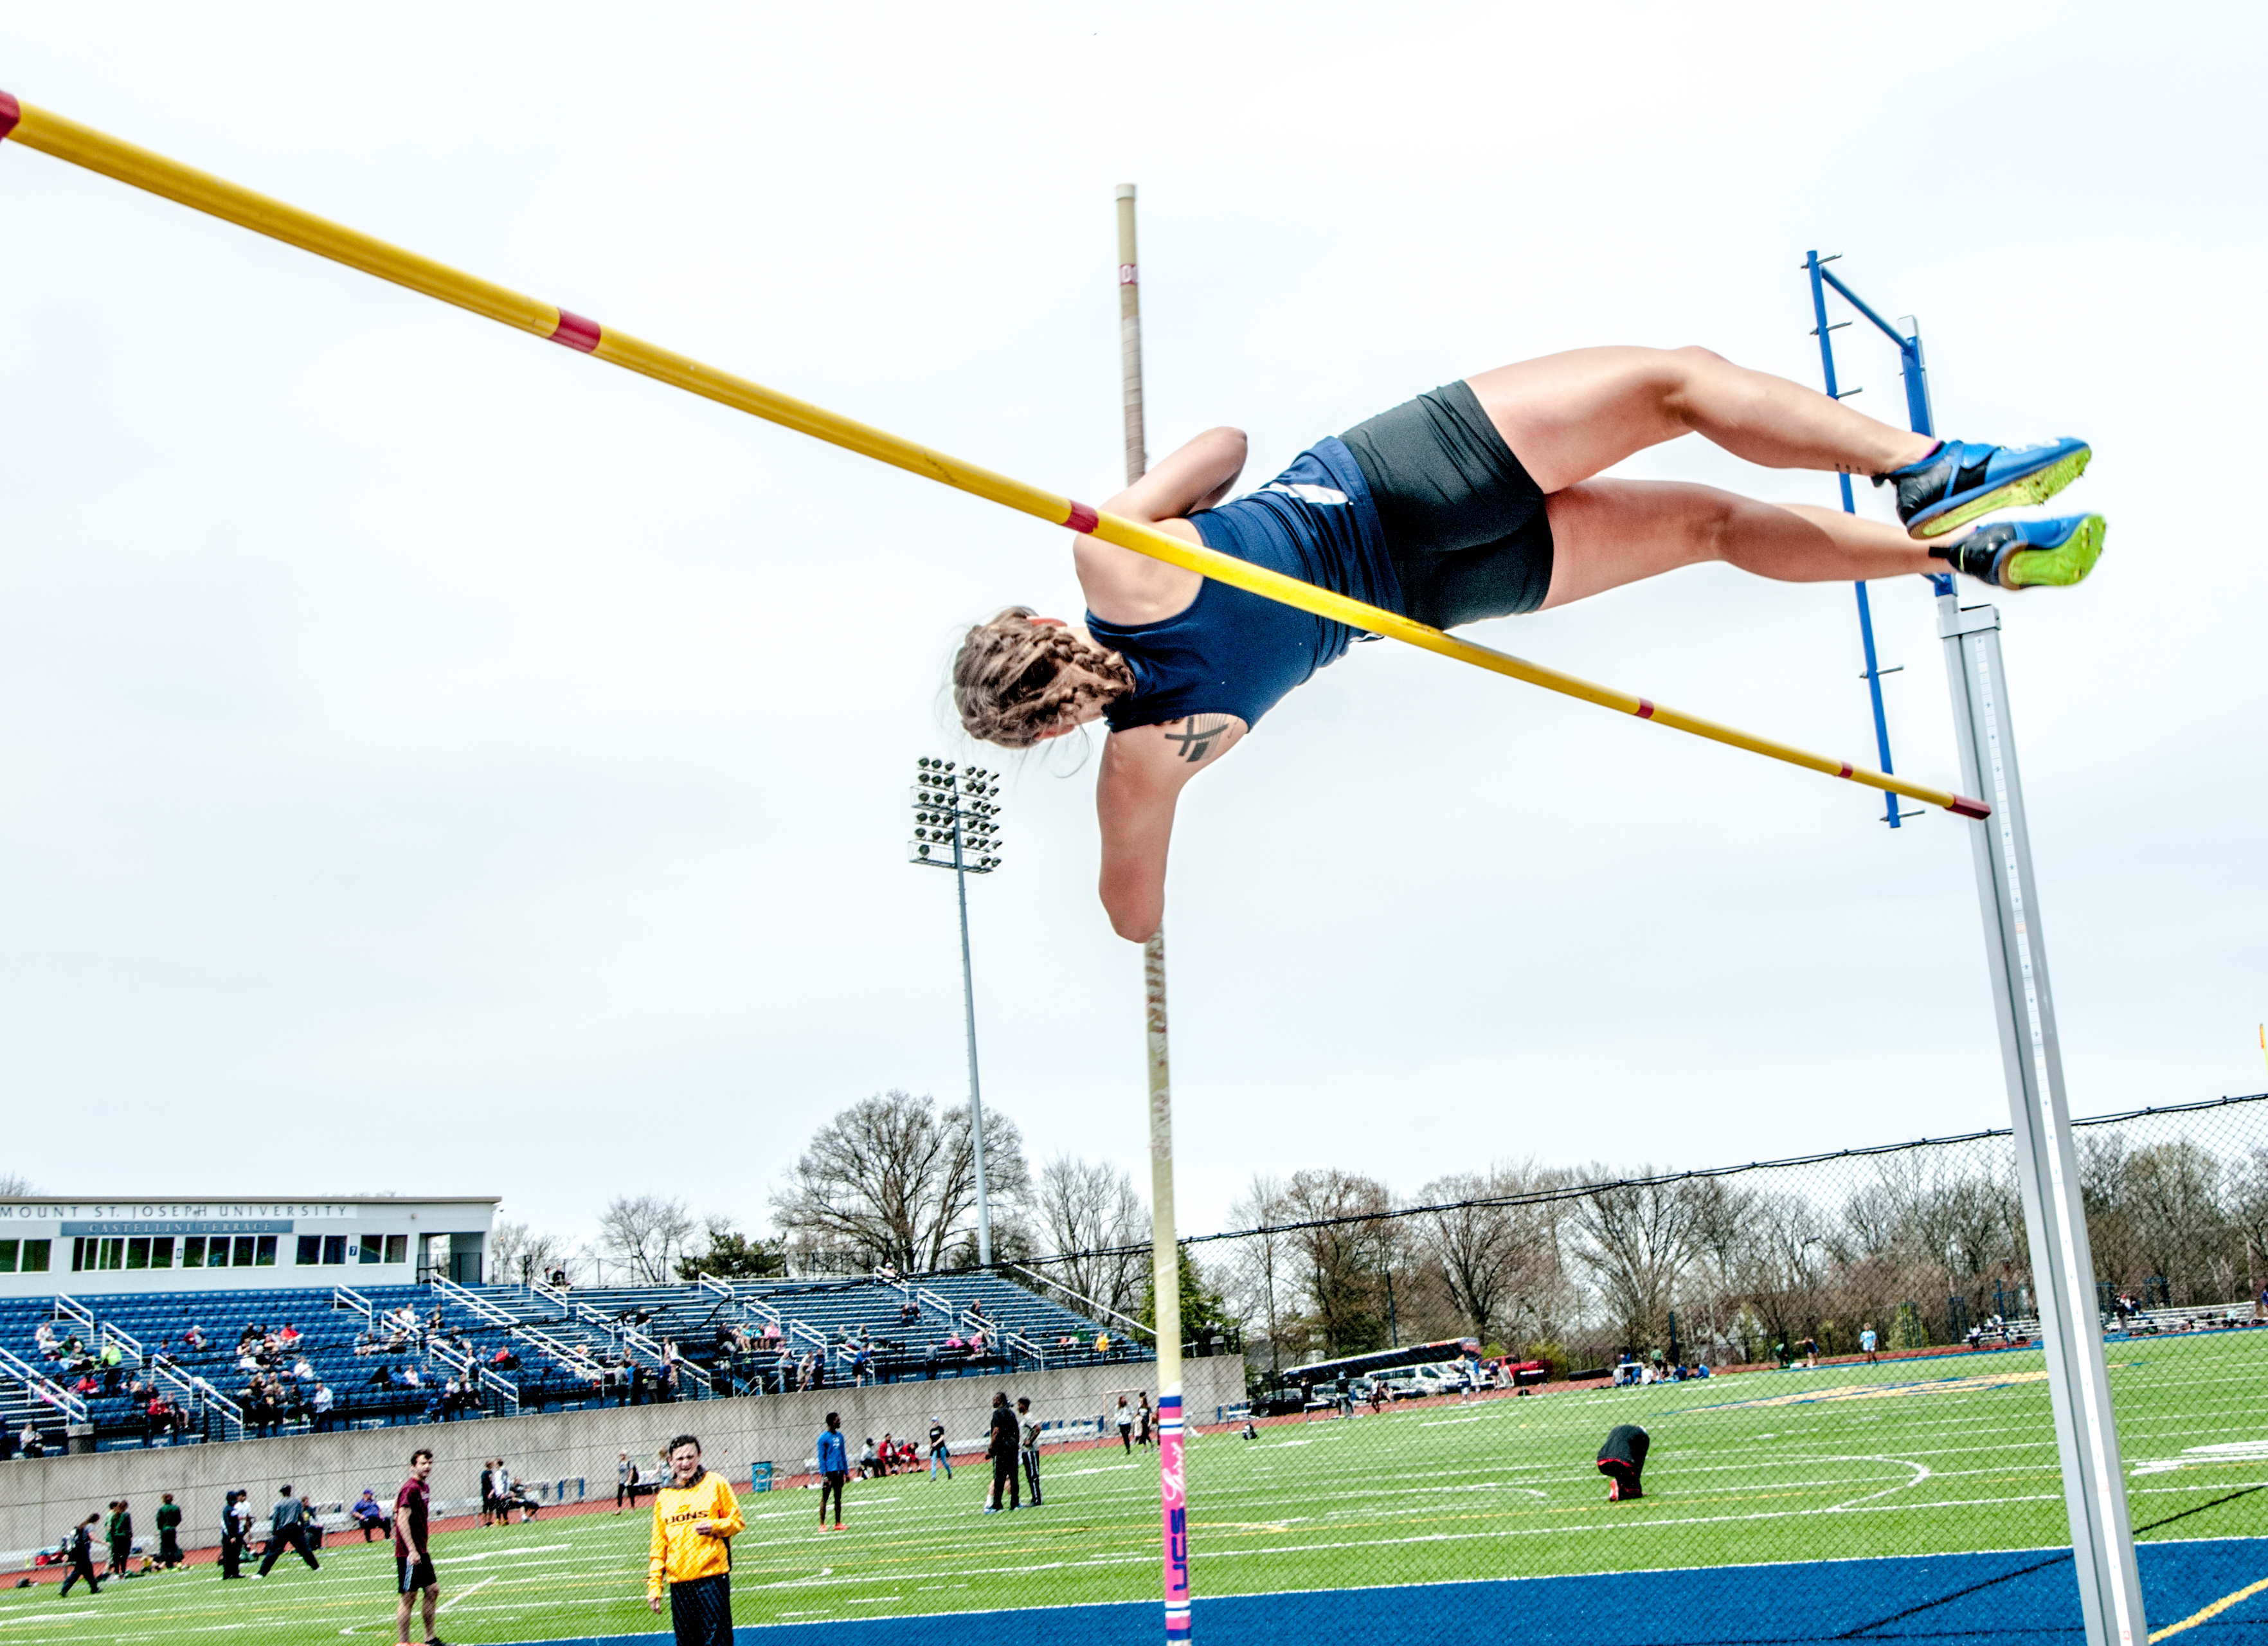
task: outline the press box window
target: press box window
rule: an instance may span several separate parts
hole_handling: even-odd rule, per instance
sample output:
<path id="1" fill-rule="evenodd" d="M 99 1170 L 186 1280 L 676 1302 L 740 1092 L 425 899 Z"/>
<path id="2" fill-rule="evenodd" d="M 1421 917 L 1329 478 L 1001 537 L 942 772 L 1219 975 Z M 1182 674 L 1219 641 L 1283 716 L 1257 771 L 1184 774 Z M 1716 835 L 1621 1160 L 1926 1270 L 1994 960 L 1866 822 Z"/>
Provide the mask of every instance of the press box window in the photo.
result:
<path id="1" fill-rule="evenodd" d="M 405 1234 L 398 1235 L 389 1235 L 385 1237 L 385 1261 L 390 1265 L 403 1265 L 409 1261 L 409 1236 Z"/>
<path id="2" fill-rule="evenodd" d="M 124 1266 L 126 1240 L 115 1237 L 74 1237 L 71 1270 L 77 1272 L 121 1269 Z"/>
<path id="3" fill-rule="evenodd" d="M 297 1237 L 295 1262 L 298 1266 L 317 1266 L 320 1260 L 321 1236 L 302 1234 Z"/>
<path id="4" fill-rule="evenodd" d="M 125 1266 L 127 1269 L 166 1268 L 173 1266 L 174 1240 L 170 1236 L 131 1237 L 128 1240 Z"/>
<path id="5" fill-rule="evenodd" d="M 199 1268 L 206 1266 L 206 1236 L 188 1236 L 183 1241 L 182 1266 L 186 1268 Z"/>

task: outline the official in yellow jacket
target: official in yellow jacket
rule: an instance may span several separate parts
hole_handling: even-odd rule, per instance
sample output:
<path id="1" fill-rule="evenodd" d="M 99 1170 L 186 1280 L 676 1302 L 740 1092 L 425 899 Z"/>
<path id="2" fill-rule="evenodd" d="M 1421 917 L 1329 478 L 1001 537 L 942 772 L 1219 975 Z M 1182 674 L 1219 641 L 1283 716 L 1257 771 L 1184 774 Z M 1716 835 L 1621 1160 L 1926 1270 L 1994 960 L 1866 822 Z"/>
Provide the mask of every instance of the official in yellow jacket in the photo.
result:
<path id="1" fill-rule="evenodd" d="M 649 1561 L 648 1605 L 658 1614 L 666 1588 L 677 1646 L 733 1646 L 729 1584 L 730 1539 L 746 1528 L 736 1498 L 725 1479 L 704 1469 L 699 1441 L 688 1435 L 677 1437 L 669 1446 L 670 1482 L 656 1494 Z"/>

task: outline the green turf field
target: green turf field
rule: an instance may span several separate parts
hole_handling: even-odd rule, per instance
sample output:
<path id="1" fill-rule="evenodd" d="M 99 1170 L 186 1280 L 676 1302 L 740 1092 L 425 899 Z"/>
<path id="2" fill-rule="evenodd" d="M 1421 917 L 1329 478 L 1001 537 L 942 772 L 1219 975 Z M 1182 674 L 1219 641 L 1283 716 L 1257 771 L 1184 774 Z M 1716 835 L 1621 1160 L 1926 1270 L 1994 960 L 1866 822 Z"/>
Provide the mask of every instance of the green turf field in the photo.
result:
<path id="1" fill-rule="evenodd" d="M 1189 1444 L 1193 1591 L 1204 1595 L 1474 1578 L 2037 1546 L 2066 1541 L 2041 1356 L 2022 1352 L 1740 1377 L 1640 1389 L 1410 1407 L 1375 1416 L 1271 1424 L 1256 1442 L 1206 1433 Z M 743 1499 L 749 1530 L 734 1546 L 736 1619 L 741 1625 L 1154 1597 L 1159 1585 L 1154 1455 L 1123 1456 L 1115 1447 L 1049 1453 L 1043 1508 L 984 1517 L 981 1472 L 965 1466 L 950 1484 L 917 1475 L 852 1485 L 845 1532 L 818 1532 L 815 1495 L 798 1490 Z M 2168 1539 L 2268 1535 L 2268 1490 L 2229 1497 L 2268 1479 L 2268 1402 L 2260 1394 L 2268 1332 L 2110 1347 L 2136 1526 Z M 223 1585 L 211 1567 L 107 1585 L 99 1598 L 59 1600 L 52 1585 L 7 1592 L 0 1607 L 0 1646 L 63 1629 L 76 1646 L 255 1631 L 252 1639 L 308 1641 L 385 1636 L 393 1625 L 389 1550 L 335 1542 L 316 1574 L 288 1557 L 269 1579 Z M 489 1642 L 655 1629 L 641 1599 L 647 1517 L 557 1515 L 527 1525 L 447 1533 L 435 1539 L 449 1642 Z M 1638 1421 L 1654 1437 L 1643 1502 L 1609 1505 L 1590 1459 L 1608 1427 Z"/>

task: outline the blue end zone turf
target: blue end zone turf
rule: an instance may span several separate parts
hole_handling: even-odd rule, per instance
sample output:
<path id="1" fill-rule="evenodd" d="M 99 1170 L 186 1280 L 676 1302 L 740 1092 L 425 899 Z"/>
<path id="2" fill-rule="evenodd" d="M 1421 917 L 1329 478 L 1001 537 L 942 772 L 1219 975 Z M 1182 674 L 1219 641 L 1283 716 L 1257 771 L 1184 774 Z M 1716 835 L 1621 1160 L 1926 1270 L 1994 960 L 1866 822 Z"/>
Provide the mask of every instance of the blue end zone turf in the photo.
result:
<path id="1" fill-rule="evenodd" d="M 1837 1640 L 1958 1641 L 1964 1646 L 2060 1646 L 2082 1640 L 2080 1605 L 2067 1549 L 1690 1569 L 1199 1598 L 1193 1633 L 1200 1646 L 1385 1646 L 1436 1640 L 1472 1640 L 1507 1646 L 1771 1646 Z M 1152 1602 L 739 1628 L 736 1646 L 933 1646 L 941 1635 L 1005 1646 L 1141 1646 L 1162 1635 L 1162 1605 Z M 2138 1552 L 2153 1637 L 2268 1577 L 2268 1538 L 2144 1544 Z M 2193 1624 L 2183 1646 L 2268 1646 L 2268 1590 Z M 546 1646 L 646 1646 L 668 1635 L 640 1634 L 549 1642 Z M 1045 1576 L 1035 1575 L 1035 1597 L 1044 1593 Z"/>

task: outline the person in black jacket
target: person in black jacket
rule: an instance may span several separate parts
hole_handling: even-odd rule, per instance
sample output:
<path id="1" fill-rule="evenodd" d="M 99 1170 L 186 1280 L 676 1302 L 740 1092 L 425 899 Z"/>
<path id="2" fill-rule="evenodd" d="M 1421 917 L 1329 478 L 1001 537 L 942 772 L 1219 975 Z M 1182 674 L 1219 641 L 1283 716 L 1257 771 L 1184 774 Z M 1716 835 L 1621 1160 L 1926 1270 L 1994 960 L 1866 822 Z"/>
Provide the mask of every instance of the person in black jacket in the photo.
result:
<path id="1" fill-rule="evenodd" d="M 244 1517 L 239 1505 L 243 1494 L 239 1490 L 232 1489 L 227 1493 L 224 1506 L 222 1534 L 219 1550 L 219 1561 L 223 1580 L 241 1577 L 240 1566 L 246 1542 Z"/>
<path id="2" fill-rule="evenodd" d="M 1613 1428 L 1598 1452 L 1596 1467 L 1610 1478 L 1609 1501 L 1629 1501 L 1642 1497 L 1641 1476 L 1651 1442 L 1646 1431 L 1636 1425 L 1624 1424 Z"/>
<path id="3" fill-rule="evenodd" d="M 993 1396 L 987 1452 L 992 1465 L 993 1480 L 984 1513 L 1000 1512 L 1005 1489 L 1006 1509 L 1012 1511 L 1020 1507 L 1018 1465 L 1020 1430 L 1017 1418 L 1003 1391 Z"/>
<path id="4" fill-rule="evenodd" d="M 67 1597 L 74 1584 L 83 1579 L 91 1593 L 99 1593 L 100 1585 L 92 1561 L 93 1527 L 101 1517 L 91 1514 L 72 1531 L 68 1547 L 69 1569 L 61 1589 L 61 1596 Z"/>

